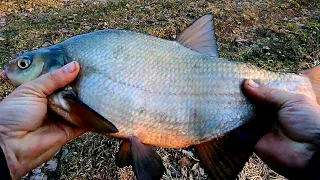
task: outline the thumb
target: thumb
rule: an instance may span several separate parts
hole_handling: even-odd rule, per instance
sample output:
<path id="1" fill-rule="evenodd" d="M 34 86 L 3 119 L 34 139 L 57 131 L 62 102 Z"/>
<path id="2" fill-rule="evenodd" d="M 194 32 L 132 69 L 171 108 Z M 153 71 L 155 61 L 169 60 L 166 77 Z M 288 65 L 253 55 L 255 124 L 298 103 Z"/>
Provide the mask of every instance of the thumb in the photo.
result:
<path id="1" fill-rule="evenodd" d="M 269 88 L 260 85 L 256 83 L 252 80 L 246 80 L 244 83 L 244 89 L 248 96 L 252 99 L 258 103 L 267 104 L 269 104 L 275 108 L 279 109 L 280 108 L 289 101 L 295 98 L 296 95 L 292 93 L 285 91 Z"/>
<path id="2" fill-rule="evenodd" d="M 58 89 L 63 87 L 72 82 L 76 77 L 79 72 L 80 68 L 79 64 L 77 62 L 73 61 L 60 68 L 56 70 L 45 74 L 30 82 L 37 87 L 36 88 L 36 89 L 41 95 L 42 96 L 46 97 L 51 94 Z"/>

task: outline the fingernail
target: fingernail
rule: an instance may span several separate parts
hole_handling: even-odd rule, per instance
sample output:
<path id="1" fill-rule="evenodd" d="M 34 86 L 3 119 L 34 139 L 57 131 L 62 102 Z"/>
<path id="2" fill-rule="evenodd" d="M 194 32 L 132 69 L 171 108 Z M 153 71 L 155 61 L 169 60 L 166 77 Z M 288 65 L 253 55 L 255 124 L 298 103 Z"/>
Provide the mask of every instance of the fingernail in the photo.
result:
<path id="1" fill-rule="evenodd" d="M 73 62 L 66 64 L 63 68 L 64 72 L 69 73 L 71 73 L 75 71 L 76 69 L 76 63 L 74 62 Z"/>
<path id="2" fill-rule="evenodd" d="M 260 86 L 252 80 L 248 80 L 248 85 L 252 88 L 257 88 Z"/>

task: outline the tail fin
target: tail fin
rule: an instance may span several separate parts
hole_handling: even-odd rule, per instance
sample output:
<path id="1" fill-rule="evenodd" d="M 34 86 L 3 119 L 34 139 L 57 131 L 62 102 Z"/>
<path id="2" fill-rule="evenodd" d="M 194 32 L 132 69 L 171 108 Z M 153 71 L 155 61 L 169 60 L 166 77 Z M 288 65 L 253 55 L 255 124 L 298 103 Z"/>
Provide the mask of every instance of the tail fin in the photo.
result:
<path id="1" fill-rule="evenodd" d="M 309 78 L 313 88 L 316 96 L 317 97 L 317 101 L 320 105 L 320 65 L 319 65 L 317 66 L 316 66 L 308 70 L 301 71 L 300 73 L 301 73 Z"/>

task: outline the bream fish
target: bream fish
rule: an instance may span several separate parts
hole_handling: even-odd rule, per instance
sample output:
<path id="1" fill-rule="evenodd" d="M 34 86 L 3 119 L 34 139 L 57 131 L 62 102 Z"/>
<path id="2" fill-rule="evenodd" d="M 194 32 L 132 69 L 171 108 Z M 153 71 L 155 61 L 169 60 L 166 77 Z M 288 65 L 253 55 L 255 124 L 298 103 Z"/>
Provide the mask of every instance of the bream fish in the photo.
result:
<path id="1" fill-rule="evenodd" d="M 119 151 L 116 155 L 116 164 L 121 167 L 132 165 L 137 178 L 142 180 L 153 179 L 160 179 L 165 171 L 161 158 L 149 145 L 153 145 L 168 148 L 180 148 L 194 146 L 197 153 L 210 176 L 214 179 L 235 179 L 252 153 L 255 143 L 242 143 L 246 131 L 250 131 L 255 128 L 244 128 L 256 115 L 255 107 L 246 97 L 241 88 L 244 79 L 253 79 L 265 86 L 317 98 L 318 92 L 319 68 L 315 67 L 303 74 L 280 73 L 263 70 L 248 64 L 227 60 L 219 57 L 213 23 L 213 17 L 210 13 L 200 18 L 183 31 L 174 41 L 165 40 L 148 35 L 126 30 L 104 30 L 76 36 L 50 47 L 40 49 L 22 54 L 7 64 L 1 73 L 2 78 L 17 86 L 34 79 L 43 74 L 61 67 L 71 61 L 79 62 L 81 70 L 76 80 L 67 87 L 50 96 L 49 101 L 50 109 L 77 126 L 123 140 Z"/>

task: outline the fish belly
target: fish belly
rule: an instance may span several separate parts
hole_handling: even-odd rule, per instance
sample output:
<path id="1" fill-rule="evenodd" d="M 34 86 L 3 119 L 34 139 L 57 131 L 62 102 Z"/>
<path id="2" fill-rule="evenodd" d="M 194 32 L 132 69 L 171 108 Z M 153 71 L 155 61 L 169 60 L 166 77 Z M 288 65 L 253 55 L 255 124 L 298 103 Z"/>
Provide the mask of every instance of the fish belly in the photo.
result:
<path id="1" fill-rule="evenodd" d="M 179 148 L 200 143 L 219 137 L 243 124 L 254 117 L 254 106 L 246 99 L 241 90 L 241 85 L 245 79 L 253 79 L 266 86 L 285 90 L 310 96 L 315 96 L 307 93 L 312 89 L 309 80 L 305 77 L 292 74 L 275 73 L 264 70 L 242 63 L 209 57 L 182 46 L 178 43 L 128 31 L 103 31 L 70 39 L 61 46 L 67 55 L 69 60 L 77 60 L 80 64 L 82 70 L 75 85 L 79 96 L 84 102 L 111 122 L 119 129 L 119 133 L 114 134 L 113 137 L 125 138 L 131 136 L 137 136 L 142 143 L 171 148 Z"/>

